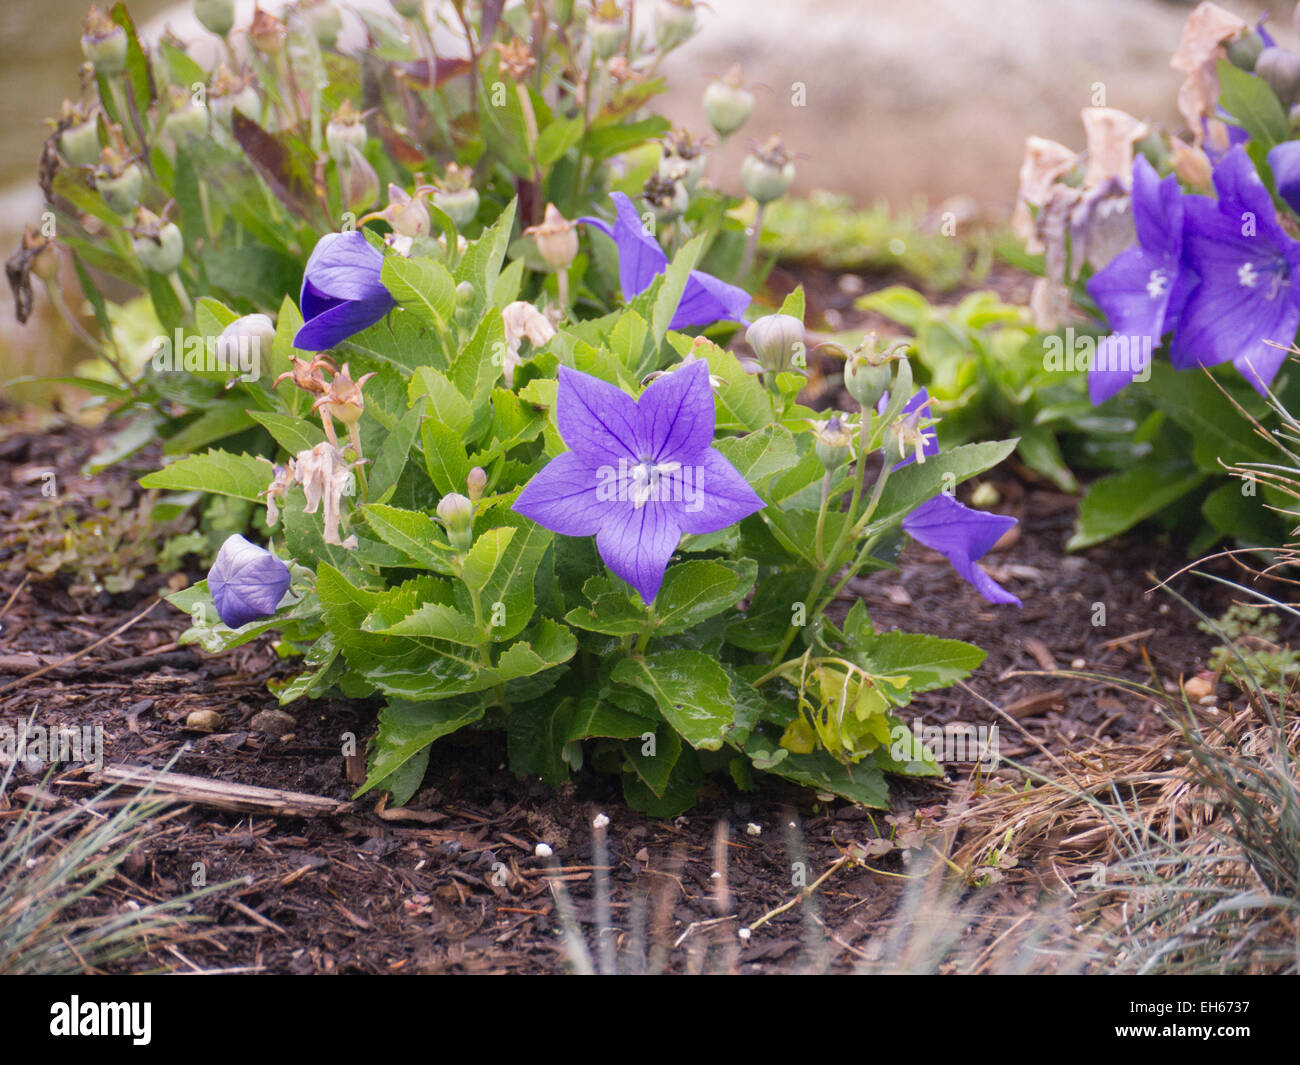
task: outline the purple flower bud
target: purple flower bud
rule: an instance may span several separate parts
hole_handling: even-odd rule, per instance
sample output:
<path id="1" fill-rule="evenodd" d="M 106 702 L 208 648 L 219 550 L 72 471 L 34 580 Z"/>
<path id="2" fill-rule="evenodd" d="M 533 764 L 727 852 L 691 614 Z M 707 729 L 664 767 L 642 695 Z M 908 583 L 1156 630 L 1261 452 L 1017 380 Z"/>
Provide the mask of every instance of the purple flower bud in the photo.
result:
<path id="1" fill-rule="evenodd" d="M 238 628 L 252 621 L 273 616 L 290 583 L 290 574 L 287 566 L 268 551 L 248 541 L 241 535 L 232 535 L 224 542 L 208 575 L 209 591 L 221 621 L 231 628 Z"/>

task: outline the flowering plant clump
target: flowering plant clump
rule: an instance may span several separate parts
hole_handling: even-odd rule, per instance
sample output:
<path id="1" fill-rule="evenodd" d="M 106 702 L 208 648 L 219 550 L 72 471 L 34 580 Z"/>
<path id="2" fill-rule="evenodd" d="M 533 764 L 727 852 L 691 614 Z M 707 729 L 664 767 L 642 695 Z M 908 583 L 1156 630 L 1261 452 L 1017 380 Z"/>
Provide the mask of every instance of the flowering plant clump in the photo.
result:
<path id="1" fill-rule="evenodd" d="M 1092 545 L 1149 518 L 1194 534 L 1189 549 L 1196 552 L 1227 536 L 1249 544 L 1279 543 L 1285 525 L 1276 508 L 1287 506 L 1273 487 L 1226 478 L 1225 467 L 1269 460 L 1267 445 L 1237 413 L 1268 420 L 1270 392 L 1292 409 L 1300 398 L 1300 376 L 1284 368 L 1300 325 L 1300 290 L 1293 281 L 1300 263 L 1300 55 L 1279 46 L 1263 22 L 1254 26 L 1208 1 L 1191 11 L 1171 64 L 1186 76 L 1177 101 L 1188 128 L 1178 137 L 1111 107 L 1084 109 L 1087 149 L 1081 153 L 1044 138 L 1030 137 L 1022 170 L 1017 225 L 1030 253 L 1043 254 L 1031 306 L 1051 371 L 1086 375 L 1086 396 L 1053 407 L 1049 421 L 1111 431 L 1111 438 L 1091 454 L 1118 471 L 1095 482 L 1083 501 L 1073 547 Z M 1071 303 L 1100 318 L 1100 329 L 1071 316 Z M 1116 441 L 1113 430 L 1127 426 L 1127 441 Z"/>
<path id="2" fill-rule="evenodd" d="M 854 410 L 821 415 L 799 404 L 805 365 L 802 291 L 764 315 L 743 286 L 758 241 L 729 212 L 741 202 L 707 187 L 702 141 L 680 133 L 638 154 L 667 124 L 642 112 L 659 59 L 694 29 L 694 4 L 673 0 L 650 45 L 614 3 L 576 17 L 575 5 L 485 6 L 464 24 L 468 58 L 437 58 L 419 5 L 411 5 L 405 37 L 375 18 L 363 114 L 357 60 L 334 52 L 338 28 L 315 7 L 311 24 L 258 12 L 245 62 L 213 74 L 206 103 L 154 92 L 208 77 L 171 42 L 147 56 L 119 5 L 103 33 L 126 41 L 122 61 L 97 66 L 99 105 L 109 140 L 94 171 L 76 109 L 53 137 L 49 197 L 70 228 L 56 239 L 72 254 L 104 323 L 104 352 L 122 381 L 100 392 L 131 397 L 138 417 L 114 446 L 119 456 L 162 434 L 165 464 L 141 481 L 180 508 L 205 498 L 207 531 L 230 531 L 205 579 L 169 598 L 193 620 L 182 640 L 219 652 L 270 632 L 302 669 L 275 687 L 282 704 L 331 692 L 382 701 L 362 792 L 381 787 L 403 803 L 419 788 L 433 741 L 465 727 L 504 730 L 513 771 L 555 784 L 585 764 L 619 774 L 629 803 L 661 816 L 689 808 L 712 769 L 750 788 L 757 769 L 876 807 L 888 804 L 884 774 L 939 772 L 898 714 L 916 693 L 962 679 L 984 659 L 978 647 L 925 634 L 876 631 L 860 598 L 842 618 L 831 606 L 859 591 L 856 577 L 893 564 L 905 533 L 939 552 L 990 602 L 1019 605 L 979 564 L 1013 520 L 969 510 L 950 496 L 958 484 L 1005 459 L 1015 441 L 938 448 L 929 394 L 915 389 L 906 352 L 863 345 L 847 362 Z M 169 342 L 165 366 L 125 359 L 86 265 L 138 281 Z M 750 161 L 743 182 L 760 208 L 788 188 L 794 165 L 774 141 Z M 709 97 L 709 123 L 725 138 L 749 116 L 735 72 Z M 149 254 L 134 257 L 119 217 L 136 197 L 154 206 L 135 222 Z M 215 1 L 203 6 L 204 25 L 228 39 L 232 23 Z M 28 274 L 49 243 L 23 251 Z"/>

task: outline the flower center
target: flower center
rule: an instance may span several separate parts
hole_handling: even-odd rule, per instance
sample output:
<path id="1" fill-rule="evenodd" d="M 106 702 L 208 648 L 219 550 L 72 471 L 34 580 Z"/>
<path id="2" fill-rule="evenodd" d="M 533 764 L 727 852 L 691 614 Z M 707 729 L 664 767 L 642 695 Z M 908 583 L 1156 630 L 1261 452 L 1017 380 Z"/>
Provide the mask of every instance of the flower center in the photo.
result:
<path id="1" fill-rule="evenodd" d="M 1154 301 L 1163 297 L 1169 289 L 1169 275 L 1165 270 L 1155 269 L 1150 272 L 1146 288 L 1149 298 Z"/>
<path id="2" fill-rule="evenodd" d="M 659 499 L 659 481 L 662 476 L 681 470 L 681 462 L 662 462 L 656 463 L 648 459 L 643 459 L 630 469 L 631 484 L 629 488 L 629 497 L 635 508 L 640 509 L 647 501 Z"/>
<path id="3" fill-rule="evenodd" d="M 1257 285 L 1259 278 L 1253 263 L 1248 261 L 1241 264 L 1237 271 L 1237 276 L 1239 284 L 1244 287 L 1253 288 Z"/>

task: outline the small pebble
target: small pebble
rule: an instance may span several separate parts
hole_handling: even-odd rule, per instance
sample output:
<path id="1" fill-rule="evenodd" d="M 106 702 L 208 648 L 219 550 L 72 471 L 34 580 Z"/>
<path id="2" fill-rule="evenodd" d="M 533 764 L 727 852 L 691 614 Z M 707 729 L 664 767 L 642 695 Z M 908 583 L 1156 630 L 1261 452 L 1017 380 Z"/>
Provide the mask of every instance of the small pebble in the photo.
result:
<path id="1" fill-rule="evenodd" d="M 755 823 L 751 822 L 747 825 L 746 831 L 748 835 L 756 837 L 760 836 L 762 832 L 761 826 Z"/>
<path id="2" fill-rule="evenodd" d="M 610 821 L 609 817 L 603 813 L 599 813 L 594 819 L 592 823 L 593 829 L 600 830 L 605 828 L 609 825 Z"/>
<path id="3" fill-rule="evenodd" d="M 185 722 L 185 728 L 193 731 L 214 732 L 222 726 L 223 719 L 221 714 L 213 710 L 195 710 L 188 715 Z"/>
<path id="4" fill-rule="evenodd" d="M 1085 658 L 1074 658 L 1071 663 L 1071 668 L 1075 670 L 1081 670 L 1085 668 L 1087 664 Z"/>
<path id="5" fill-rule="evenodd" d="M 751 928 L 743 927 L 738 930 L 738 935 L 741 940 L 745 942 L 748 942 L 752 934 Z"/>
<path id="6" fill-rule="evenodd" d="M 534 852 L 535 857 L 544 859 L 549 858 L 553 855 L 553 851 L 550 846 L 543 842 L 538 842 L 535 847 Z"/>
<path id="7" fill-rule="evenodd" d="M 250 728 L 260 731 L 273 738 L 280 738 L 291 734 L 296 727 L 295 719 L 289 714 L 277 709 L 265 709 L 254 715 L 250 722 Z"/>

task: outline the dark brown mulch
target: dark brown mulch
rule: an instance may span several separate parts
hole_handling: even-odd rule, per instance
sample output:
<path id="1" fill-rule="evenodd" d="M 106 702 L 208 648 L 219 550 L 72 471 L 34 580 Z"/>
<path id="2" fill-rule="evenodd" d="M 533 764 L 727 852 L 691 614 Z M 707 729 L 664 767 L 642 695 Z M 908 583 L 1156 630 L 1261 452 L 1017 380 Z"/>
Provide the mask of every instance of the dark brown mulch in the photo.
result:
<path id="1" fill-rule="evenodd" d="M 607 813 L 614 921 L 626 934 L 645 898 L 666 900 L 663 921 L 650 923 L 674 970 L 701 966 L 708 943 L 739 945 L 734 931 L 794 896 L 795 862 L 806 861 L 811 881 L 852 845 L 893 831 L 883 816 L 763 778 L 756 792 L 740 793 L 726 780 L 712 781 L 696 809 L 674 822 L 652 821 L 624 807 L 616 780 L 584 772 L 558 791 L 510 775 L 499 737 L 473 733 L 436 744 L 424 789 L 396 821 L 368 795 L 349 815 L 325 819 L 253 818 L 190 807 L 149 838 L 89 908 L 171 898 L 187 890 L 200 864 L 207 882 L 244 881 L 195 905 L 213 920 L 202 937 L 149 957 L 151 965 L 292 972 L 554 972 L 565 966 L 555 903 L 533 849 L 539 841 L 552 846 L 583 928 L 594 939 L 591 821 Z M 1034 747 L 974 693 L 1004 708 L 1038 741 L 1057 751 L 1105 737 L 1141 737 L 1158 726 L 1144 702 L 1085 680 L 1016 673 L 1073 664 L 1133 678 L 1144 678 L 1148 661 L 1169 678 L 1199 669 L 1211 643 L 1187 612 L 1147 593 L 1151 573 L 1167 575 L 1184 561 L 1167 546 L 1130 540 L 1062 558 L 1075 502 L 1005 470 L 989 478 L 1003 497 L 998 509 L 1021 518 L 1018 538 L 988 558 L 992 573 L 1024 600 L 1024 611 L 989 606 L 940 557 L 912 546 L 898 571 L 875 574 L 858 586 L 877 624 L 967 639 L 990 652 L 969 686 L 918 696 L 913 711 L 925 720 L 1001 724 L 1005 756 L 1033 758 Z M 177 756 L 175 771 L 347 799 L 341 737 L 350 731 L 363 741 L 373 729 L 375 704 L 330 699 L 288 707 L 296 722 L 291 739 L 275 740 L 249 725 L 256 712 L 276 706 L 265 681 L 292 672 L 264 639 L 216 659 L 174 644 L 186 620 L 163 603 L 113 641 L 61 669 L 24 681 L 34 668 L 90 645 L 136 615 L 165 584 L 155 573 L 127 593 L 71 592 L 60 579 L 28 583 L 0 623 L 0 720 L 11 725 L 23 717 L 104 727 L 107 761 L 161 767 Z M 894 911 L 906 863 L 898 850 L 830 877 L 817 896 L 833 965 L 847 969 Z M 54 469 L 88 509 L 96 493 L 78 474 L 97 437 L 84 429 L 42 433 L 0 427 L 0 489 L 9 499 L 0 523 L 0 545 L 7 544 L 12 516 L 39 497 L 41 469 Z M 788 971 L 800 964 L 808 934 L 804 914 L 796 907 L 759 928 L 737 955 L 740 972 Z M 951 793 L 944 783 L 898 780 L 892 815 L 927 832 Z M 715 926 L 714 832 L 719 821 L 729 824 L 727 881 L 733 904 Z M 51 789 L 68 803 L 92 791 L 82 767 L 69 764 L 57 772 Z M 214 734 L 187 733 L 184 719 L 197 708 L 217 710 L 224 722 Z M 20 583 L 8 547 L 0 546 L 0 606 Z M 1222 597 L 1183 584 L 1215 613 Z M 115 470 L 95 482 L 128 481 L 127 471 Z M 19 768 L 14 787 L 39 781 Z M 1098 603 L 1106 607 L 1105 625 L 1092 624 Z"/>

